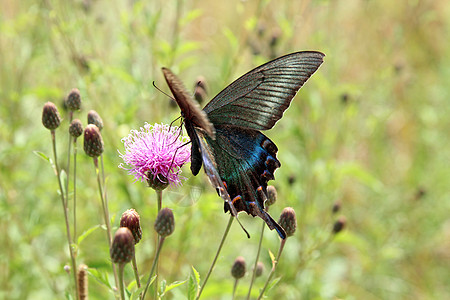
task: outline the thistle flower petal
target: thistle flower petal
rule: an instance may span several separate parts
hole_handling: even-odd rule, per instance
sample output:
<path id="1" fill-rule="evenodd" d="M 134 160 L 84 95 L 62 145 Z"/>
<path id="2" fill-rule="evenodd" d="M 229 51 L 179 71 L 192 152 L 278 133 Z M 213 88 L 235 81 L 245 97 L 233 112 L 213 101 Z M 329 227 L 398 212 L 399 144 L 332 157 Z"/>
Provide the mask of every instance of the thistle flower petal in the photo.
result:
<path id="1" fill-rule="evenodd" d="M 118 166 L 123 169 L 128 170 L 128 174 L 134 175 L 135 179 L 142 182 L 153 181 L 157 179 L 164 180 L 171 185 L 179 185 L 184 178 L 180 177 L 181 167 L 190 160 L 190 147 L 185 146 L 189 139 L 180 135 L 179 127 L 160 124 L 151 125 L 146 123 L 140 130 L 132 130 L 128 136 L 122 139 L 125 149 L 124 154 L 119 151 L 120 157 L 125 161 Z"/>

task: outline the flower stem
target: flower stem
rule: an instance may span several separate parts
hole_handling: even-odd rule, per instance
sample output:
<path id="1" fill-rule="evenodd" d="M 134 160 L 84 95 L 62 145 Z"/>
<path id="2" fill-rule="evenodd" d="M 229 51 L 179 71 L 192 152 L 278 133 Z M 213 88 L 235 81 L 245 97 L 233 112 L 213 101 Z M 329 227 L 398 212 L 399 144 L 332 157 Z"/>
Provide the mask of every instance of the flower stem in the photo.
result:
<path id="1" fill-rule="evenodd" d="M 119 287 L 121 300 L 125 300 L 124 285 L 123 277 L 124 269 L 125 264 L 123 263 L 119 263 L 118 277 L 119 279 Z"/>
<path id="2" fill-rule="evenodd" d="M 158 293 L 158 286 L 159 268 L 159 260 L 160 259 L 156 260 L 155 275 L 156 273 L 155 284 L 155 299 L 157 299 Z M 158 210 L 157 213 L 158 215 L 161 210 L 162 206 L 162 194 L 163 190 L 161 190 L 157 189 L 156 191 L 155 189 L 157 196 L 157 206 Z M 158 233 L 157 238 L 158 243 L 160 240 L 160 236 Z"/>
<path id="3" fill-rule="evenodd" d="M 276 258 L 272 263 L 272 268 L 269 275 L 267 280 L 264 286 L 259 295 L 258 300 L 262 298 L 266 289 L 272 278 L 275 272 L 276 267 L 278 263 L 287 238 L 281 240 L 280 246 L 277 257 Z"/>
<path id="4" fill-rule="evenodd" d="M 145 296 L 149 286 L 150 286 L 151 281 L 153 273 L 155 270 L 157 262 L 159 258 L 160 252 L 162 248 L 163 243 L 165 239 L 164 237 L 160 237 L 157 249 L 150 273 L 147 282 L 146 287 L 143 293 L 142 299 L 145 299 Z"/>
<path id="5" fill-rule="evenodd" d="M 197 295 L 196 300 L 199 299 L 206 284 L 209 278 L 216 263 L 221 250 L 224 243 L 231 227 L 234 217 L 233 215 L 230 215 L 230 218 L 228 224 L 226 228 L 223 236 L 216 254 L 205 279 Z"/>
<path id="6" fill-rule="evenodd" d="M 99 191 L 100 196 L 102 205 L 102 207 L 106 229 L 107 237 L 109 248 L 111 250 L 112 242 L 111 228 L 107 201 L 106 194 L 103 193 L 102 180 L 100 175 L 100 171 L 98 167 L 98 158 L 94 156 L 93 160 L 96 172 Z M 119 282 L 115 265 L 113 262 L 112 265 L 115 281 L 117 287 L 119 286 Z"/>
<path id="7" fill-rule="evenodd" d="M 266 225 L 264 221 L 263 220 L 262 225 L 261 234 L 258 248 L 257 253 L 255 258 L 255 262 L 253 270 L 252 277 L 249 288 L 247 296 L 247 299 L 250 299 L 251 292 L 252 288 L 252 286 L 256 277 L 257 266 L 258 260 L 259 262 L 260 251 L 261 249 L 264 232 Z"/>
<path id="8" fill-rule="evenodd" d="M 235 294 L 237 287 L 238 283 L 238 279 L 235 279 L 234 286 L 233 285 L 232 300 L 236 299 L 235 298 Z"/>
<path id="9" fill-rule="evenodd" d="M 77 233 L 76 212 L 76 168 L 77 148 L 77 142 L 76 144 L 77 139 L 75 137 L 74 139 L 74 147 L 73 162 L 74 166 L 73 177 L 73 222 L 74 230 L 73 228 L 74 234 L 74 239 L 78 238 L 77 237 Z"/>
<path id="10" fill-rule="evenodd" d="M 137 286 L 138 290 L 141 286 L 141 282 L 140 281 L 137 265 L 136 258 L 137 257 L 133 256 L 132 261 L 132 266 L 134 273 L 136 281 Z M 140 300 L 142 294 L 141 294 L 139 298 Z"/>
<path id="11" fill-rule="evenodd" d="M 73 243 L 70 231 L 70 226 L 68 216 L 68 210 L 67 203 L 62 185 L 60 176 L 60 172 L 58 164 L 56 146 L 56 142 L 55 131 L 51 130 L 53 148 L 54 158 L 55 169 L 60 191 L 61 199 L 64 213 L 66 229 L 67 240 L 68 240 L 69 251 L 71 258 L 71 264 L 72 272 L 74 280 L 75 288 L 75 293 L 76 299 L 79 299 L 77 283 L 77 277 L 76 258 L 73 250 L 72 243 Z"/>

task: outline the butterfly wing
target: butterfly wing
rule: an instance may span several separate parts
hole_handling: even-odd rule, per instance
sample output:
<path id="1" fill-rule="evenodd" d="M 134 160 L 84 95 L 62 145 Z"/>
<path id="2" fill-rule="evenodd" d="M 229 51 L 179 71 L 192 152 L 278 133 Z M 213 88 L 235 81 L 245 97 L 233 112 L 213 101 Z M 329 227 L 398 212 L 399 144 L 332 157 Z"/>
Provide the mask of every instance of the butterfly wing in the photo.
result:
<path id="1" fill-rule="evenodd" d="M 291 101 L 298 91 L 309 78 L 319 67 L 323 62 L 324 53 L 312 51 L 304 51 L 290 54 L 280 57 L 256 68 L 237 79 L 210 101 L 203 109 L 207 114 L 210 121 L 215 125 L 233 125 L 260 130 L 266 130 L 272 128 L 277 121 L 281 118 L 284 112 L 289 106 Z"/>
<path id="2" fill-rule="evenodd" d="M 273 172 L 280 164 L 275 155 L 277 150 L 275 145 L 266 137 L 258 131 L 230 126 L 219 126 L 216 130 L 218 139 L 212 140 L 202 129 L 196 129 L 197 135 L 203 162 L 204 169 L 211 183 L 215 187 L 218 194 L 225 202 L 225 212 L 230 211 L 232 215 L 237 216 L 237 212 L 244 211 L 253 216 L 258 216 L 264 220 L 271 230 L 275 229 L 283 240 L 287 236 L 282 227 L 264 210 L 264 203 L 267 198 L 266 194 L 267 180 L 274 179 Z"/>

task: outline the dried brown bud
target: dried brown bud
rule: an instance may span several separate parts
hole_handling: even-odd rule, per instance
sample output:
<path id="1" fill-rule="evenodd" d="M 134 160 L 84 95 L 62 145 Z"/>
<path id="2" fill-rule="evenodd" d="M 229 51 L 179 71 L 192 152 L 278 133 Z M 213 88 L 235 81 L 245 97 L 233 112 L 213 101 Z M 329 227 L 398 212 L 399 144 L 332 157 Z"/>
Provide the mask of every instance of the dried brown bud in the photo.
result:
<path id="1" fill-rule="evenodd" d="M 162 237 L 166 237 L 172 234 L 174 230 L 175 226 L 174 216 L 172 210 L 168 208 L 163 208 L 158 214 L 154 225 L 155 231 Z"/>
<path id="2" fill-rule="evenodd" d="M 81 97 L 80 93 L 78 89 L 75 88 L 71 90 L 71 91 L 68 95 L 66 101 L 67 108 L 71 111 L 76 111 L 80 109 L 81 107 Z"/>
<path id="3" fill-rule="evenodd" d="M 333 204 L 332 211 L 333 214 L 338 213 L 341 208 L 341 202 L 342 201 L 338 200 Z"/>
<path id="4" fill-rule="evenodd" d="M 96 157 L 100 156 L 103 152 L 104 151 L 104 147 L 102 137 L 99 130 L 97 126 L 92 124 L 90 124 L 85 128 L 84 135 L 84 150 L 87 155 L 91 157 Z"/>
<path id="5" fill-rule="evenodd" d="M 340 232 L 344 229 L 346 224 L 346 220 L 345 216 L 342 216 L 334 223 L 332 231 L 335 235 L 336 234 Z"/>
<path id="6" fill-rule="evenodd" d="M 88 298 L 88 280 L 87 265 L 83 264 L 81 264 L 78 269 L 77 277 L 78 283 L 78 292 L 79 298 L 83 300 L 87 300 Z"/>
<path id="7" fill-rule="evenodd" d="M 246 272 L 246 264 L 245 259 L 241 256 L 240 256 L 236 258 L 232 267 L 231 272 L 232 276 L 236 279 L 240 279 L 240 278 L 244 277 L 244 276 Z"/>
<path id="8" fill-rule="evenodd" d="M 111 258 L 114 263 L 126 263 L 130 262 L 133 257 L 135 253 L 135 243 L 133 235 L 129 229 L 125 227 L 120 227 L 116 232 L 114 238 L 113 243 L 110 250 L 110 254 Z"/>
<path id="9" fill-rule="evenodd" d="M 297 225 L 296 216 L 294 209 L 290 207 L 285 207 L 287 208 L 284 208 L 280 216 L 279 222 L 278 222 L 286 232 L 287 236 L 291 236 L 295 233 Z"/>
<path id="10" fill-rule="evenodd" d="M 88 113 L 87 120 L 88 120 L 88 124 L 92 124 L 96 125 L 99 129 L 101 131 L 103 127 L 103 121 L 99 114 L 94 110 L 90 110 Z"/>
<path id="11" fill-rule="evenodd" d="M 160 174 L 154 176 L 150 170 L 147 174 L 147 182 L 149 186 L 150 187 L 155 190 L 160 191 L 165 189 L 169 186 L 169 182 L 167 178 L 164 175 Z"/>
<path id="12" fill-rule="evenodd" d="M 45 127 L 50 130 L 53 130 L 59 127 L 61 120 L 58 110 L 55 104 L 51 102 L 47 102 L 44 106 L 43 108 L 42 117 L 42 122 L 44 126 Z"/>
<path id="13" fill-rule="evenodd" d="M 83 126 L 80 120 L 78 119 L 74 119 L 71 123 L 69 127 L 69 132 L 72 137 L 77 138 L 83 133 Z"/>
<path id="14" fill-rule="evenodd" d="M 255 272 L 256 277 L 260 277 L 264 271 L 265 268 L 263 263 L 262 262 L 258 262 L 256 268 L 256 274 Z"/>
<path id="15" fill-rule="evenodd" d="M 132 233 L 136 244 L 141 240 L 142 236 L 142 231 L 140 225 L 140 217 L 138 213 L 133 209 L 129 209 L 123 213 L 121 218 L 120 221 L 120 227 L 127 227 Z"/>
<path id="16" fill-rule="evenodd" d="M 270 184 L 267 188 L 267 194 L 268 198 L 265 204 L 266 204 L 266 207 L 273 205 L 276 202 L 277 198 L 277 191 L 275 187 L 271 185 Z"/>

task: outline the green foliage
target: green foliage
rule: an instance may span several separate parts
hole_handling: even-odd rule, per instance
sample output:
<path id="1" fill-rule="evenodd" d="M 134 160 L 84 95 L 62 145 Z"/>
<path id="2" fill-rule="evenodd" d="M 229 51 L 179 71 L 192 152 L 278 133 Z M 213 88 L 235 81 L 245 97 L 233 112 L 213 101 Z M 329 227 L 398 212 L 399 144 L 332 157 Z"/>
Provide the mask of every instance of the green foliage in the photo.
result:
<path id="1" fill-rule="evenodd" d="M 110 213 L 113 218 L 132 206 L 141 216 L 143 239 L 136 247 L 136 260 L 146 279 L 155 250 L 153 224 L 157 214 L 155 193 L 117 167 L 120 162 L 117 152 L 124 150 L 120 139 L 145 123 L 169 123 L 180 115 L 165 96 L 151 86 L 153 82 L 164 91 L 168 91 L 160 71 L 163 66 L 172 68 L 192 91 L 198 75 L 203 75 L 208 83 L 208 98 L 212 97 L 234 79 L 259 64 L 279 55 L 301 50 L 319 50 L 326 54 L 325 63 L 294 99 L 283 118 L 267 135 L 277 144 L 282 167 L 276 171 L 278 201 L 269 209 L 275 220 L 286 205 L 296 209 L 298 223 L 297 232 L 287 242 L 266 296 L 270 299 L 450 299 L 449 250 L 450 244 L 448 169 L 450 117 L 450 47 L 447 36 L 450 25 L 450 4 L 446 1 L 251 1 L 219 1 L 80 1 L 2 1 L 0 21 L 0 230 L 0 298 L 19 299 L 57 299 L 73 297 L 72 277 L 63 269 L 70 261 L 58 185 L 55 176 L 50 132 L 41 125 L 42 106 L 47 100 L 56 103 L 63 119 L 56 133 L 58 163 L 63 170 L 61 178 L 69 182 L 69 209 L 73 198 L 72 169 L 67 170 L 68 112 L 63 109 L 63 99 L 72 88 L 79 88 L 82 99 L 82 110 L 73 114 L 86 125 L 86 113 L 94 108 L 104 119 L 103 139 L 105 143 L 104 164 Z M 164 191 L 163 205 L 173 209 L 177 226 L 173 234 L 165 241 L 159 264 L 158 288 L 161 297 L 168 299 L 194 299 L 213 258 L 228 218 L 223 212 L 223 204 L 202 174 L 192 177 L 187 166 L 182 172 L 188 179 L 182 187 Z M 77 140 L 77 233 L 74 245 L 78 262 L 89 265 L 89 299 L 113 299 L 113 278 L 92 159 L 83 154 L 82 138 Z M 251 235 L 248 240 L 236 224 L 232 228 L 201 299 L 224 299 L 230 297 L 234 283 L 229 271 L 235 257 L 241 254 L 252 266 L 258 245 L 260 221 L 242 214 L 239 218 Z M 268 271 L 279 244 L 277 234 L 266 229 L 260 258 Z M 126 265 L 124 278 L 132 299 L 139 297 L 131 267 Z M 346 230 L 335 236 L 331 235 L 333 224 L 342 214 L 347 218 Z M 236 298 L 245 298 L 251 276 L 247 275 L 239 281 Z M 253 283 L 252 298 L 264 284 L 265 273 Z M 341 210 L 335 214 L 330 211 L 336 199 L 342 202 Z M 111 224 L 118 226 L 118 216 Z"/>

